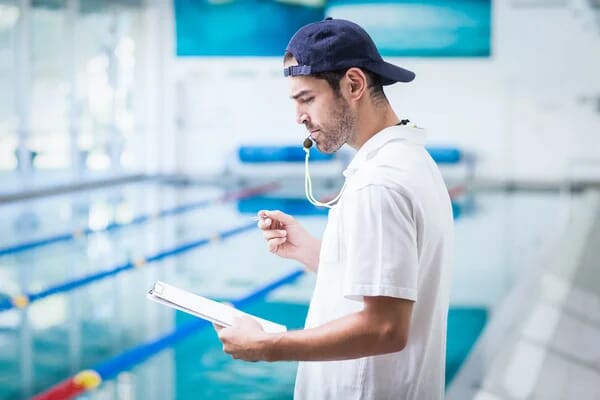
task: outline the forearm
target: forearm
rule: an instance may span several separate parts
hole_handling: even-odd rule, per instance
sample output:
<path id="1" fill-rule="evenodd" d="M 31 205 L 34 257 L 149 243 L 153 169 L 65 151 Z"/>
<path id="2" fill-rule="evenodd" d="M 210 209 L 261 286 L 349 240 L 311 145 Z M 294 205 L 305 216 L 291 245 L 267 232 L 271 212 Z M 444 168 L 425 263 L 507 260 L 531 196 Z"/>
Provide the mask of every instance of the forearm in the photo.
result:
<path id="1" fill-rule="evenodd" d="M 299 260 L 301 262 L 305 265 L 307 269 L 315 273 L 317 272 L 319 263 L 319 257 L 321 245 L 321 241 L 309 234 L 308 242 L 306 248 L 306 250 L 303 254 L 303 258 Z"/>
<path id="2" fill-rule="evenodd" d="M 400 351 L 404 348 L 407 338 L 406 330 L 389 321 L 379 321 L 363 312 L 359 312 L 341 318 L 315 328 L 288 332 L 268 336 L 264 344 L 265 359 L 269 361 L 284 361 L 288 360 L 307 361 L 325 361 L 351 359 Z"/>

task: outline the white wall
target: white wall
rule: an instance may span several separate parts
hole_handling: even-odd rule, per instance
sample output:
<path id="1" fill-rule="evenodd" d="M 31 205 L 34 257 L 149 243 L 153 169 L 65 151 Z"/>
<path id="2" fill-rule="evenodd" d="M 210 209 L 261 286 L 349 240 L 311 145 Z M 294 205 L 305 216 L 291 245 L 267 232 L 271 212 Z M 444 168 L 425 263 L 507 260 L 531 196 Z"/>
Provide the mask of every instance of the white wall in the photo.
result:
<path id="1" fill-rule="evenodd" d="M 551 6 L 515 7 L 525 0 L 499 1 L 494 1 L 492 57 L 481 59 L 454 59 L 398 58 L 390 60 L 415 71 L 418 75 L 414 83 L 393 85 L 385 90 L 399 114 L 428 129 L 429 143 L 455 145 L 475 153 L 479 161 L 476 177 L 483 180 L 557 181 L 563 179 L 569 164 L 582 159 L 600 161 L 600 114 L 593 103 L 582 99 L 600 96 L 600 26 L 592 25 L 593 19 L 584 5 L 574 2 Z M 162 134 L 175 139 L 176 161 L 172 171 L 200 176 L 210 175 L 222 169 L 226 158 L 240 143 L 300 143 L 305 136 L 303 128 L 295 125 L 293 104 L 288 98 L 287 82 L 281 75 L 281 58 L 177 58 L 168 72 L 167 80 L 175 91 L 174 112 L 167 117 L 171 124 Z"/>

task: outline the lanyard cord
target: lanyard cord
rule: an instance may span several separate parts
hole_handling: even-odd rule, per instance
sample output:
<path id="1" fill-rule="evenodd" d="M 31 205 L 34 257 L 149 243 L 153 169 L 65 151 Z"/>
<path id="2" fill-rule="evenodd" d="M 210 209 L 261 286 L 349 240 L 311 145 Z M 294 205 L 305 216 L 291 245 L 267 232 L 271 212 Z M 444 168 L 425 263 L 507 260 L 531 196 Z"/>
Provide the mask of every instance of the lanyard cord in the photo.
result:
<path id="1" fill-rule="evenodd" d="M 305 159 L 305 193 L 307 198 L 310 203 L 316 206 L 323 207 L 332 208 L 337 202 L 340 198 L 346 186 L 346 181 L 344 184 L 338 195 L 333 199 L 329 201 L 324 203 L 319 201 L 313 196 L 312 189 L 312 184 L 309 171 L 309 163 L 310 147 L 306 147 L 306 140 L 303 148 L 306 154 Z"/>
<path id="2" fill-rule="evenodd" d="M 331 208 L 338 202 L 342 195 L 346 186 L 347 181 L 345 181 L 340 191 L 336 197 L 329 201 L 324 203 L 317 200 L 314 196 L 312 192 L 312 182 L 310 177 L 309 168 L 309 163 L 310 149 L 312 146 L 312 141 L 310 138 L 306 138 L 303 143 L 303 148 L 306 154 L 305 159 L 305 194 L 309 202 L 315 206 Z M 407 119 L 403 119 L 396 125 L 407 125 L 410 121 Z"/>

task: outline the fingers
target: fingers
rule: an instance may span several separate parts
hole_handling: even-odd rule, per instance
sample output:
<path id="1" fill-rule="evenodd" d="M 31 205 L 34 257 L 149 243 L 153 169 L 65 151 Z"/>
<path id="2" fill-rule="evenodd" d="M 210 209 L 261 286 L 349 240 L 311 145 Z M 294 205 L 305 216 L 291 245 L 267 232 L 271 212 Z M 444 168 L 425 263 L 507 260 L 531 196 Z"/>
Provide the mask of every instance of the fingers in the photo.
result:
<path id="1" fill-rule="evenodd" d="M 270 228 L 272 221 L 270 218 L 268 218 L 266 214 L 268 212 L 265 210 L 261 210 L 257 213 L 258 217 L 258 220 L 257 225 L 259 229 L 264 229 L 262 230 L 268 229 Z"/>
<path id="2" fill-rule="evenodd" d="M 278 221 L 284 225 L 287 225 L 292 223 L 295 221 L 293 217 L 278 210 L 273 210 L 271 211 L 266 211 L 265 213 L 265 217 Z"/>
<path id="3" fill-rule="evenodd" d="M 286 237 L 281 237 L 279 238 L 275 238 L 268 240 L 267 245 L 269 251 L 273 253 L 277 252 L 279 248 L 279 246 L 285 243 L 287 239 Z"/>
<path id="4" fill-rule="evenodd" d="M 272 229 L 271 228 L 272 220 L 269 218 L 260 218 L 258 222 L 257 223 L 258 228 L 262 230 Z"/>
<path id="5" fill-rule="evenodd" d="M 212 323 L 213 327 L 218 334 L 222 329 L 226 328 L 224 326 L 216 324 L 217 323 Z"/>
<path id="6" fill-rule="evenodd" d="M 272 221 L 272 219 L 268 217 L 268 211 L 266 210 L 261 210 L 257 213 L 258 215 L 258 222 L 257 224 L 259 229 L 271 229 Z"/>
<path id="7" fill-rule="evenodd" d="M 262 210 L 258 212 L 259 219 L 258 226 L 263 232 L 263 235 L 267 242 L 268 251 L 272 253 L 277 253 L 279 250 L 279 246 L 283 245 L 287 240 L 288 231 L 284 227 L 294 222 L 294 218 L 278 210 L 270 211 L 266 210 Z"/>
<path id="8" fill-rule="evenodd" d="M 263 230 L 263 235 L 266 240 L 269 240 L 277 238 L 283 238 L 287 236 L 287 231 L 283 230 L 265 230 L 264 232 Z"/>
<path id="9" fill-rule="evenodd" d="M 259 228 L 264 230 L 271 229 L 280 229 L 294 222 L 293 217 L 278 210 L 271 211 L 267 210 L 262 210 L 258 212 L 259 220 L 257 224 Z"/>
<path id="10" fill-rule="evenodd" d="M 264 236 L 267 241 L 267 247 L 269 252 L 276 253 L 280 245 L 284 244 L 287 240 L 287 232 L 283 230 L 274 230 L 270 231 L 268 230 L 263 232 Z"/>

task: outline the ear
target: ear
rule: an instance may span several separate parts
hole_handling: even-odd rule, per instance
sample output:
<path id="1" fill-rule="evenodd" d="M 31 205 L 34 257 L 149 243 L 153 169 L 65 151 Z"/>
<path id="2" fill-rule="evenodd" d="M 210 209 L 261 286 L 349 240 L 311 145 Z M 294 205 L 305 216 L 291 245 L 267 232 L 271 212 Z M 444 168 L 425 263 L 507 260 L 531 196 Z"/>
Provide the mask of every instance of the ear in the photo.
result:
<path id="1" fill-rule="evenodd" d="M 367 90 L 367 86 L 368 82 L 365 73 L 359 68 L 354 67 L 349 69 L 348 69 L 345 75 L 346 86 L 345 88 L 348 95 L 350 99 L 356 100 L 360 100 L 363 96 Z"/>

